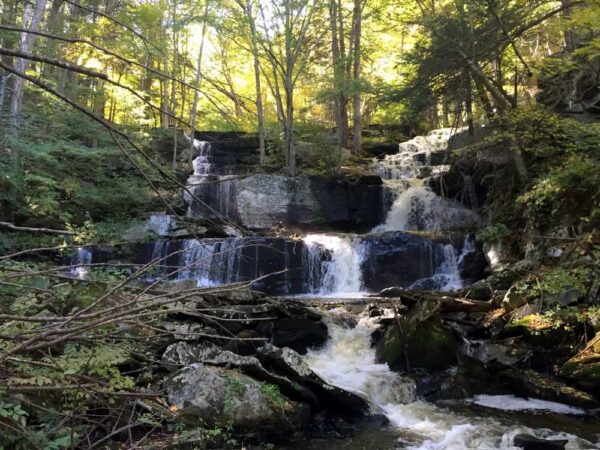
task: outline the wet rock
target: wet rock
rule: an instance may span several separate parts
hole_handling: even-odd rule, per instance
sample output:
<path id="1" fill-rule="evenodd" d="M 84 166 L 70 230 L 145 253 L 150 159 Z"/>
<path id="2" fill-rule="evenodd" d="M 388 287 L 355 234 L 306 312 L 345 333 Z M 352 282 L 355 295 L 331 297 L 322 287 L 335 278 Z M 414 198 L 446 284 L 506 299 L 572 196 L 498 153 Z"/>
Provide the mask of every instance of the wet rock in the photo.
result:
<path id="1" fill-rule="evenodd" d="M 289 317 L 273 322 L 263 322 L 258 326 L 257 331 L 266 336 L 270 336 L 271 343 L 278 347 L 288 347 L 302 354 L 306 353 L 307 349 L 313 347 L 317 347 L 325 343 L 328 337 L 327 327 L 319 318 L 301 317 Z"/>
<path id="2" fill-rule="evenodd" d="M 499 379 L 505 383 L 516 395 L 541 399 L 556 402 L 587 409 L 597 408 L 599 405 L 598 401 L 591 395 L 533 370 L 520 370 L 513 368 L 505 368 L 498 373 Z"/>
<path id="3" fill-rule="evenodd" d="M 318 410 L 323 409 L 345 415 L 361 415 L 367 412 L 369 408 L 367 401 L 357 395 L 325 383 L 318 375 L 314 373 L 297 352 L 288 348 L 280 348 L 267 344 L 259 349 L 257 357 L 266 368 L 283 376 L 314 393 L 314 402 L 313 407 Z"/>
<path id="4" fill-rule="evenodd" d="M 506 313 L 513 311 L 521 307 L 527 303 L 527 299 L 525 295 L 519 291 L 513 286 L 508 291 L 505 295 L 502 301 L 502 306 Z"/>
<path id="5" fill-rule="evenodd" d="M 465 284 L 467 285 L 484 278 L 485 272 L 488 266 L 482 250 L 478 248 L 474 251 L 469 253 L 463 254 L 458 266 L 459 273 Z"/>
<path id="6" fill-rule="evenodd" d="M 558 439 L 541 439 L 534 436 L 523 434 L 519 434 L 514 437 L 513 443 L 515 447 L 521 448 L 525 450 L 563 450 L 568 442 L 568 440 Z"/>
<path id="7" fill-rule="evenodd" d="M 353 177 L 302 176 L 292 177 L 268 174 L 256 174 L 247 177 L 223 180 L 218 182 L 191 187 L 196 197 L 201 199 L 222 214 L 250 229 L 269 229 L 281 224 L 304 229 L 330 228 L 345 231 L 365 231 L 380 223 L 383 215 L 383 191 L 381 179 L 375 176 Z M 191 201 L 189 214 L 193 217 L 205 217 L 213 214 L 202 206 Z"/>
<path id="8" fill-rule="evenodd" d="M 362 263 L 363 283 L 365 288 L 370 291 L 377 292 L 392 286 L 403 288 L 407 288 L 411 286 L 418 280 L 430 279 L 445 261 L 447 256 L 447 246 L 453 244 L 452 240 L 434 236 L 424 236 L 415 234 L 399 232 L 389 232 L 385 233 L 368 235 L 361 238 L 365 256 Z M 439 289 L 434 280 L 429 280 L 434 284 L 431 289 Z M 460 249 L 456 249 L 457 254 Z"/>
<path id="9" fill-rule="evenodd" d="M 377 346 L 377 356 L 379 360 L 387 363 L 392 370 L 409 370 L 413 368 L 421 368 L 431 370 L 443 370 L 456 364 L 458 345 L 453 333 L 443 328 L 439 322 L 434 320 L 430 320 L 413 325 L 406 321 L 402 321 L 401 326 L 393 325 L 388 328 Z"/>
<path id="10" fill-rule="evenodd" d="M 164 381 L 169 403 L 178 409 L 181 418 L 197 426 L 199 420 L 205 423 L 232 427 L 237 430 L 271 430 L 278 433 L 285 433 L 301 427 L 309 421 L 309 411 L 307 405 L 290 401 L 283 397 L 275 386 L 264 384 L 238 372 L 202 364 L 193 364 L 180 370 Z"/>
<path id="11" fill-rule="evenodd" d="M 527 268 L 520 265 L 515 265 L 495 273 L 484 279 L 478 281 L 465 288 L 458 291 L 461 294 L 471 299 L 480 300 L 487 300 L 493 295 L 495 291 L 510 289 L 513 284 L 521 277 L 527 273 Z"/>

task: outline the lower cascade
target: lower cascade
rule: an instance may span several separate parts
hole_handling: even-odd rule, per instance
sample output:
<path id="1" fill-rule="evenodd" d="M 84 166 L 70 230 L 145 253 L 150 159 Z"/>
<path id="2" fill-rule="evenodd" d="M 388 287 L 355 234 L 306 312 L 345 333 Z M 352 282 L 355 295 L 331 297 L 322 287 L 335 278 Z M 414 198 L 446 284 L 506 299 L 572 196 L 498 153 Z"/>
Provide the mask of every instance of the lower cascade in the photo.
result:
<path id="1" fill-rule="evenodd" d="M 136 263 L 149 266 L 143 277 L 150 281 L 195 280 L 198 287 L 212 287 L 235 283 L 250 283 L 254 289 L 277 295 L 300 295 L 354 297 L 379 291 L 390 286 L 417 289 L 450 291 L 463 287 L 463 262 L 476 251 L 472 237 L 467 236 L 461 240 L 442 238 L 435 239 L 400 232 L 363 235 L 331 234 L 309 234 L 300 239 L 260 237 L 166 240 L 136 246 Z M 92 262 L 101 264 L 111 257 L 92 247 L 80 247 L 71 260 L 72 274 L 78 277 L 85 277 Z"/>
<path id="2" fill-rule="evenodd" d="M 371 336 L 375 329 L 372 319 L 363 316 L 354 327 L 347 327 L 330 318 L 328 326 L 330 339 L 322 349 L 308 351 L 305 360 L 311 369 L 328 383 L 359 395 L 368 400 L 373 413 L 385 415 L 398 436 L 397 441 L 401 448 L 412 450 L 443 450 L 454 449 L 515 450 L 514 440 L 517 435 L 527 435 L 546 440 L 566 440 L 566 449 L 593 449 L 598 447 L 593 443 L 569 433 L 562 432 L 558 433 L 546 428 L 533 428 L 478 414 L 470 415 L 418 399 L 414 381 L 390 370 L 386 364 L 377 364 L 375 351 L 371 343 Z M 577 415 L 583 414 L 583 410 L 558 403 L 534 399 L 526 399 L 503 395 L 480 395 L 462 402 L 508 411 L 540 412 Z"/>

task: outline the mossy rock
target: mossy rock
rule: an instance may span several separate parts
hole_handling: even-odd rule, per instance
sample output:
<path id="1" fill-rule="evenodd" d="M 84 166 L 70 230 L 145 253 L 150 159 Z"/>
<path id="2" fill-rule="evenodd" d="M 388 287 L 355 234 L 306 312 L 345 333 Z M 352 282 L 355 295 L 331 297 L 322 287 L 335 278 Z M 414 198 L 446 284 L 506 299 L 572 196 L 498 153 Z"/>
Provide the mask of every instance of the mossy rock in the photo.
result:
<path id="1" fill-rule="evenodd" d="M 595 341 L 586 351 L 579 355 L 572 358 L 563 365 L 560 370 L 560 375 L 572 381 L 581 388 L 600 398 L 600 333 L 597 333 L 593 341 Z"/>
<path id="2" fill-rule="evenodd" d="M 429 370 L 442 370 L 457 364 L 457 351 L 458 343 L 452 332 L 445 329 L 439 321 L 431 320 L 415 324 L 411 324 L 405 321 L 399 327 L 396 323 L 387 329 L 377 348 L 377 355 L 380 360 L 386 362 L 392 370 L 408 370 L 414 368 L 421 368 Z"/>
<path id="3" fill-rule="evenodd" d="M 570 318 L 567 316 L 563 317 L 544 314 L 529 314 L 520 319 L 507 324 L 504 333 L 510 336 L 518 336 L 522 337 L 523 341 L 531 345 L 531 346 L 557 350 L 561 346 L 571 347 L 579 342 L 581 335 L 592 327 L 583 320 L 579 320 L 575 317 Z"/>

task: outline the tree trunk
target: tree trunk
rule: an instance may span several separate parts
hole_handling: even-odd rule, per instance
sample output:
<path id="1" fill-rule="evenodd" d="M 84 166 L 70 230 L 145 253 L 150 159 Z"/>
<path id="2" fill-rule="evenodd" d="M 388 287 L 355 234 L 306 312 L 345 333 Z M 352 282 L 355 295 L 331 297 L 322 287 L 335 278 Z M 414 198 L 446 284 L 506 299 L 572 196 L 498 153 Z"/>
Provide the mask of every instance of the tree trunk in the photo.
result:
<path id="1" fill-rule="evenodd" d="M 251 41 L 255 82 L 257 115 L 258 127 L 259 144 L 260 164 L 264 164 L 266 157 L 266 150 L 263 106 L 260 71 L 260 63 L 258 51 L 258 44 L 256 26 L 252 12 L 252 3 L 248 0 L 245 10 L 249 23 L 251 34 Z"/>
<path id="2" fill-rule="evenodd" d="M 361 73 L 361 39 L 362 17 L 362 7 L 361 0 L 354 0 L 353 23 L 353 77 L 355 85 L 354 87 L 355 91 L 353 97 L 353 140 L 352 153 L 356 155 L 360 152 L 361 146 L 362 121 L 361 108 L 361 99 L 359 85 Z"/>
<path id="3" fill-rule="evenodd" d="M 347 79 L 346 78 L 345 63 L 341 49 L 343 47 L 344 31 L 342 28 L 338 28 L 338 22 L 340 15 L 339 9 L 343 6 L 337 3 L 337 0 L 331 0 L 329 7 L 331 34 L 332 61 L 334 76 L 334 102 L 337 142 L 340 149 L 348 147 L 349 132 L 348 125 L 348 100 L 346 94 Z M 340 26 L 344 23 L 340 20 Z"/>
<path id="4" fill-rule="evenodd" d="M 188 157 L 189 165 L 193 170 L 194 148 L 194 143 L 196 126 L 197 109 L 199 94 L 199 89 L 201 78 L 201 70 L 204 44 L 206 32 L 206 17 L 208 13 L 209 1 L 207 0 L 205 6 L 203 27 L 202 28 L 202 35 L 199 50 L 197 61 L 197 66 L 194 83 L 194 95 L 190 118 L 191 131 L 190 132 L 190 144 Z"/>
<path id="5" fill-rule="evenodd" d="M 286 103 L 286 120 L 285 141 L 286 161 L 287 171 L 290 176 L 294 176 L 297 175 L 295 146 L 293 132 L 294 134 L 294 119 L 293 96 L 293 86 L 291 80 L 287 79 L 285 81 Z"/>
<path id="6" fill-rule="evenodd" d="M 10 128 L 13 133 L 17 131 L 19 123 L 19 117 L 21 108 L 23 89 L 23 79 L 17 76 L 14 77 L 10 109 Z M 47 0 L 38 0 L 34 10 L 29 2 L 25 5 L 23 13 L 23 28 L 33 31 L 38 31 L 46 5 Z M 35 43 L 36 35 L 27 33 L 21 33 L 19 49 L 22 53 L 28 53 Z M 21 73 L 25 73 L 30 63 L 26 60 L 18 57 L 15 62 L 15 70 Z"/>
<path id="7" fill-rule="evenodd" d="M 465 105 L 466 117 L 468 128 L 468 133 L 470 137 L 474 136 L 473 106 L 472 93 L 471 78 L 469 72 L 465 71 L 464 81 L 465 87 Z"/>
<path id="8" fill-rule="evenodd" d="M 572 52 L 577 48 L 578 42 L 577 36 L 575 32 L 571 29 L 567 29 L 564 33 L 565 48 L 568 52 Z M 573 4 L 573 0 L 561 0 L 561 4 L 564 9 L 564 16 L 569 18 Z"/>

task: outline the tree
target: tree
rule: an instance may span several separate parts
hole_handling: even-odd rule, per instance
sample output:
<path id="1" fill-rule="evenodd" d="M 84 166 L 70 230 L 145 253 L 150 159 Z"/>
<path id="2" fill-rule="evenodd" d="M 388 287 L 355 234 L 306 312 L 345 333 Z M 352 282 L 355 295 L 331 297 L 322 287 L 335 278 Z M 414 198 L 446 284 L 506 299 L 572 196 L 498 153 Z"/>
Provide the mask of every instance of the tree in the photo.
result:
<path id="1" fill-rule="evenodd" d="M 276 100 L 283 120 L 284 150 L 286 168 L 288 175 L 296 175 L 297 167 L 294 134 L 294 96 L 296 84 L 303 71 L 312 52 L 325 33 L 316 26 L 315 18 L 320 7 L 317 0 L 271 0 L 267 5 L 260 5 L 261 15 L 261 36 L 259 41 L 271 65 L 272 75 L 274 82 Z M 279 87 L 283 86 L 283 97 Z"/>

